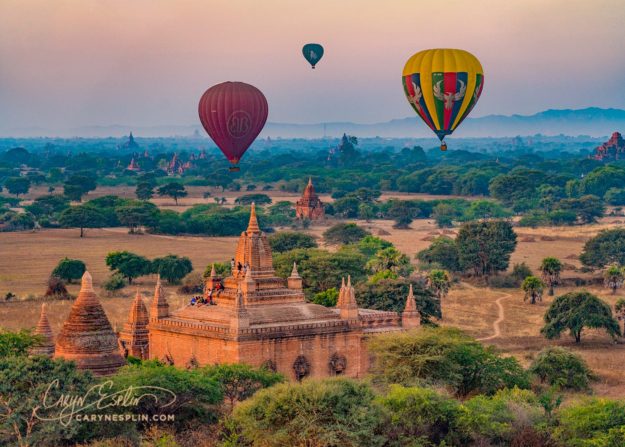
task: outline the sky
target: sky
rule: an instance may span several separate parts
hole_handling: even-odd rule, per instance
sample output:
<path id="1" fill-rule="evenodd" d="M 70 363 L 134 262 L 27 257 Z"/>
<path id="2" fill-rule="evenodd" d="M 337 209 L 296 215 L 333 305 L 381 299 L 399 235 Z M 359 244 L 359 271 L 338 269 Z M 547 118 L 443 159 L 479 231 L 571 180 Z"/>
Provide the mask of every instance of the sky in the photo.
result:
<path id="1" fill-rule="evenodd" d="M 180 0 L 0 0 L 0 131 L 38 127 L 49 130 L 116 124 L 146 126 L 198 124 L 197 102 L 209 86 L 228 80 L 247 82 L 261 88 L 269 102 L 270 122 L 309 123 L 340 121 L 375 123 L 413 115 L 400 84 L 403 65 L 412 54 L 427 48 L 448 47 L 468 50 L 480 59 L 485 71 L 485 88 L 472 116 L 495 114 L 532 114 L 549 108 L 625 107 L 625 1 L 619 0 Z M 301 55 L 302 44 L 315 41 L 325 46 L 325 56 L 313 71 Z"/>

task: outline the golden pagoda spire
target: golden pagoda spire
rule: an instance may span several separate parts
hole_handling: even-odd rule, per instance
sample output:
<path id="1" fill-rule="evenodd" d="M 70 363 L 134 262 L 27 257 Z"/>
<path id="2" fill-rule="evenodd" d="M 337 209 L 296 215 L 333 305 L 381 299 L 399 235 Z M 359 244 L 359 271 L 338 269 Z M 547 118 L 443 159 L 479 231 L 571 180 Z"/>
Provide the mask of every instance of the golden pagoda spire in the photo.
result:
<path id="1" fill-rule="evenodd" d="M 255 208 L 255 204 L 253 201 L 251 205 L 250 217 L 248 226 L 247 231 L 247 233 L 260 233 L 260 229 L 258 223 Z"/>

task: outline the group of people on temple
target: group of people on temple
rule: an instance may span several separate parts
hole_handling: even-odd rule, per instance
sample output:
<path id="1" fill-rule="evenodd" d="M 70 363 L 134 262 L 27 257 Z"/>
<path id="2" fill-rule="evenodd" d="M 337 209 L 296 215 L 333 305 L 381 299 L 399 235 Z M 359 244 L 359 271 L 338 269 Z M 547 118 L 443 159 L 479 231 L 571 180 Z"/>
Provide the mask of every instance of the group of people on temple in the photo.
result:
<path id="1" fill-rule="evenodd" d="M 207 290 L 205 290 L 205 294 L 192 297 L 190 301 L 190 306 L 211 305 L 216 305 L 213 299 L 213 296 L 218 296 L 224 288 L 223 284 L 220 282 L 216 282 L 213 287 L 212 287 Z"/>
<path id="2" fill-rule="evenodd" d="M 233 275 L 233 276 L 237 276 L 246 275 L 248 268 L 249 270 L 249 265 L 246 261 L 243 265 L 239 260 L 237 263 L 233 257 L 230 262 L 231 267 L 231 271 Z"/>

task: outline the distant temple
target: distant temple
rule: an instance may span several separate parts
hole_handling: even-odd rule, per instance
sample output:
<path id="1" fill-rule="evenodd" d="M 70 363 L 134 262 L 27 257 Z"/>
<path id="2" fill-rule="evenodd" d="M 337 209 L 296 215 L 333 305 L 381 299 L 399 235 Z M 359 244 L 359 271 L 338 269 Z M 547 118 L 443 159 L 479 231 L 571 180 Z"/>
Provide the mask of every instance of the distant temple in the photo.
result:
<path id="1" fill-rule="evenodd" d="M 133 157 L 130 162 L 126 169 L 127 170 L 137 172 L 141 170 L 137 162 L 136 162 L 134 157 Z"/>
<path id="2" fill-rule="evenodd" d="M 56 342 L 54 357 L 74 361 L 79 368 L 91 371 L 95 375 L 107 375 L 113 373 L 126 362 L 120 353 L 118 340 L 92 286 L 92 278 L 89 272 L 85 272 L 82 278 L 81 288 L 77 298 L 71 308 L 70 313 L 61 330 Z"/>
<path id="3" fill-rule="evenodd" d="M 301 219 L 317 220 L 324 218 L 324 208 L 323 204 L 317 195 L 314 189 L 311 178 L 309 178 L 309 181 L 305 189 L 301 198 L 296 203 L 296 218 Z"/>
<path id="4" fill-rule="evenodd" d="M 604 143 L 600 146 L 595 149 L 595 153 L 591 157 L 591 158 L 602 161 L 607 160 L 617 160 L 621 158 L 625 153 L 625 141 L 619 132 L 614 132 L 608 141 Z"/>
<path id="5" fill-rule="evenodd" d="M 169 175 L 177 175 L 175 174 L 182 175 L 187 170 L 193 167 L 190 161 L 184 163 L 179 159 L 177 154 L 175 153 L 170 161 L 167 166 L 166 171 Z"/>
<path id="6" fill-rule="evenodd" d="M 131 131 L 130 133 L 127 140 L 123 143 L 119 145 L 118 144 L 118 149 L 137 149 L 139 146 L 136 142 L 132 133 Z"/>
<path id="7" fill-rule="evenodd" d="M 59 335 L 55 347 L 44 306 L 35 333 L 42 335 L 42 341 L 33 353 L 49 355 L 75 361 L 78 367 L 99 375 L 112 374 L 125 363 L 124 357 L 130 355 L 143 359 L 157 359 L 164 363 L 185 368 L 224 363 L 243 363 L 280 372 L 292 380 L 340 375 L 362 377 L 367 373 L 370 362 L 366 341 L 377 334 L 419 327 L 421 319 L 411 286 L 403 313 L 358 308 L 354 288 L 349 277 L 342 282 L 336 307 L 331 308 L 307 302 L 303 290 L 303 280 L 294 263 L 290 276 L 286 279 L 277 276 L 273 267 L 271 249 L 266 236 L 259 228 L 254 205 L 252 205 L 248 227 L 240 236 L 236 250 L 232 275 L 225 278 L 219 277 L 213 268 L 205 284 L 206 304 L 191 304 L 171 312 L 159 276 L 148 311 L 138 291 L 131 306 L 128 319 L 117 338 L 94 292 L 90 274 L 85 272 L 79 294 Z"/>

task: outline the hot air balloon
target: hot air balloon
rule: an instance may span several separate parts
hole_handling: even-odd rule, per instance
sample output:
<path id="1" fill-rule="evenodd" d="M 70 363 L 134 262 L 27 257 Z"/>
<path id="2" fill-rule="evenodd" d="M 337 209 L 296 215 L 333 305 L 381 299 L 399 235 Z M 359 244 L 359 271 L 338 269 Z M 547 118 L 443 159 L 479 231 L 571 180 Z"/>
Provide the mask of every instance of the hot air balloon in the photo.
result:
<path id="1" fill-rule="evenodd" d="M 232 164 L 230 171 L 239 171 L 238 164 L 242 156 L 253 142 L 265 125 L 268 114 L 268 103 L 262 92 L 254 86 L 241 82 L 225 82 L 210 87 L 201 97 L 198 108 L 200 120 L 205 130 Z"/>
<path id="2" fill-rule="evenodd" d="M 408 59 L 403 69 L 402 80 L 404 91 L 409 102 L 418 115 L 435 133 L 441 141 L 441 150 L 446 150 L 448 145 L 443 141 L 446 136 L 451 134 L 468 115 L 478 101 L 484 85 L 484 75 L 482 67 L 478 59 L 469 52 L 458 49 L 431 49 L 418 52 Z"/>
<path id="3" fill-rule="evenodd" d="M 321 45 L 314 43 L 310 43 L 303 46 L 302 51 L 305 58 L 311 65 L 314 70 L 315 66 L 320 60 L 323 57 L 324 51 L 323 47 Z"/>

